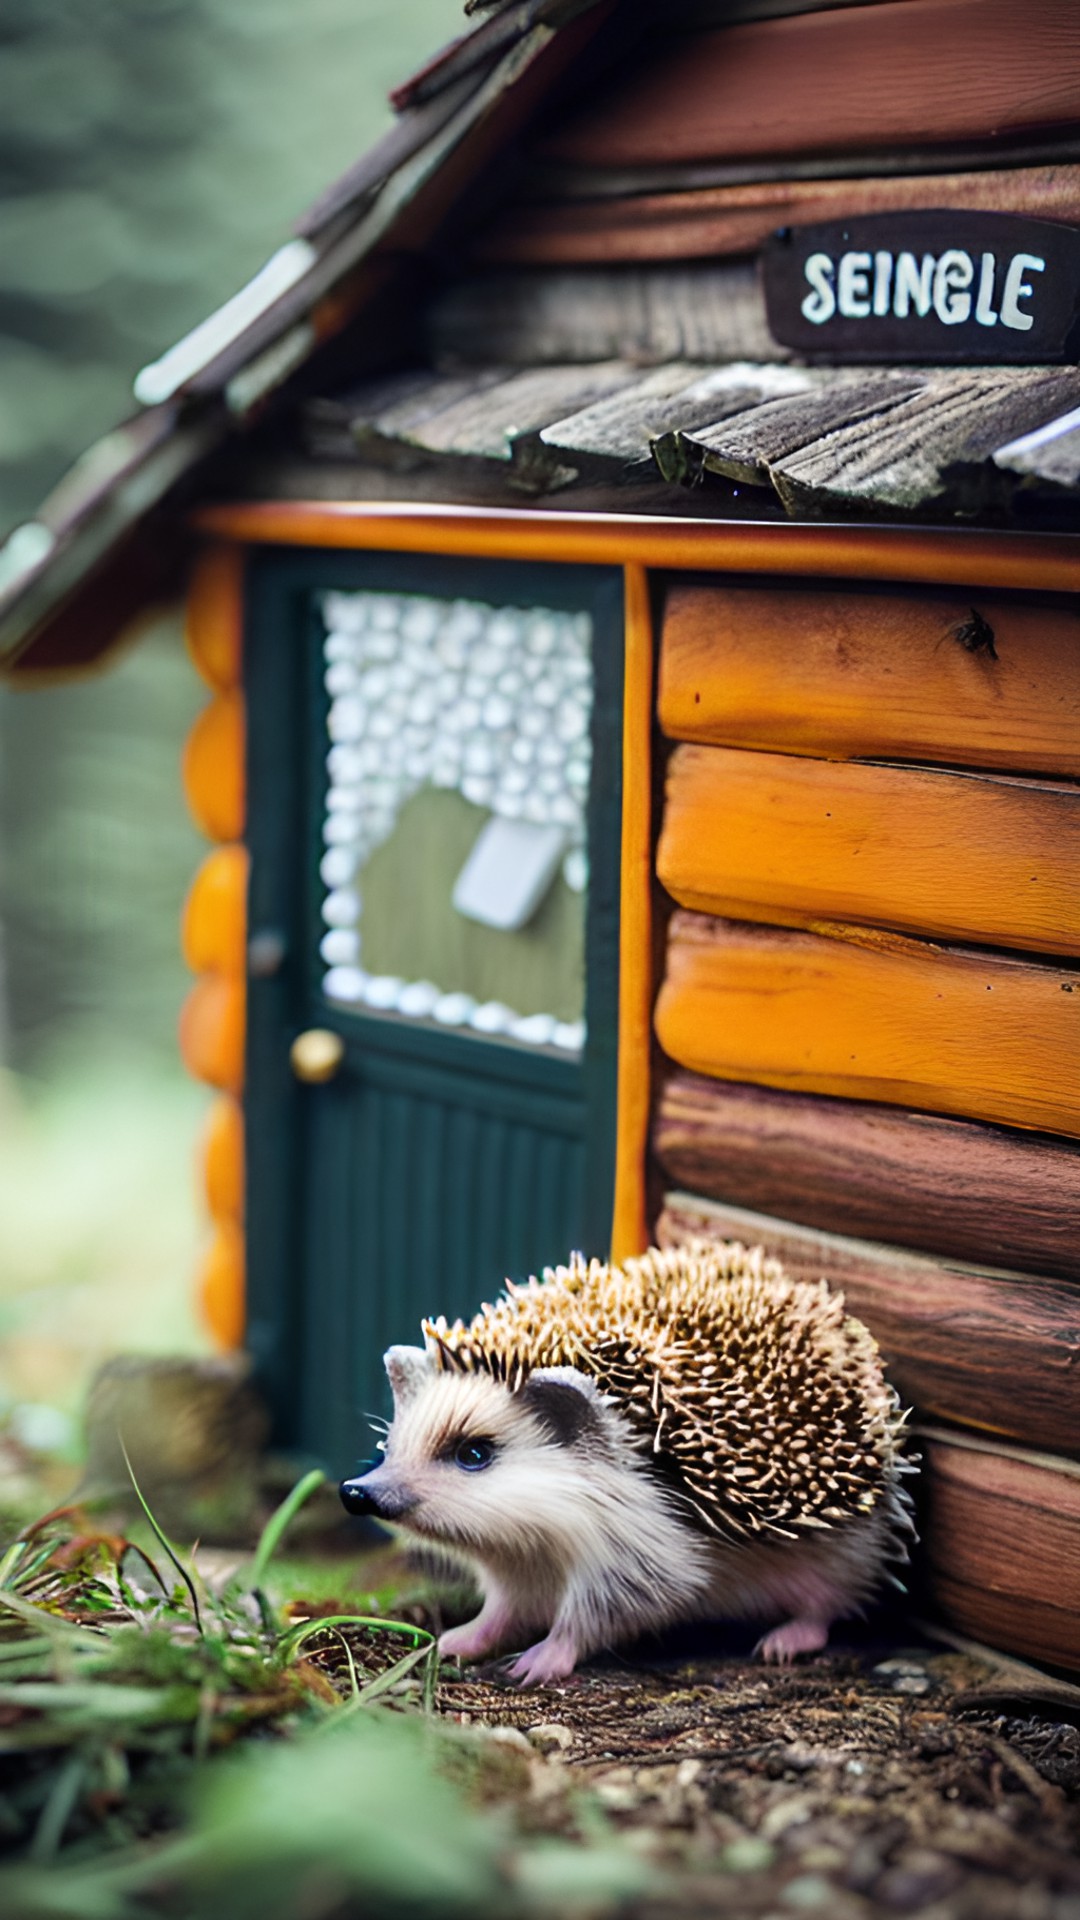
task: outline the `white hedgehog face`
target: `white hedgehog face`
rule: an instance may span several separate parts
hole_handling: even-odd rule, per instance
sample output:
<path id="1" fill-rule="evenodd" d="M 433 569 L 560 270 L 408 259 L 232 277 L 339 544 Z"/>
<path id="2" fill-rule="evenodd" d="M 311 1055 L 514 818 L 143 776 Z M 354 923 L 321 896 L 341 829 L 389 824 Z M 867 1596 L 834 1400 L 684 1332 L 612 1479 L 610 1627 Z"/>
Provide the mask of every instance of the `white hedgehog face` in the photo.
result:
<path id="1" fill-rule="evenodd" d="M 557 1557 L 572 1556 L 587 1518 L 581 1503 L 582 1467 L 626 1461 L 627 1433 L 621 1417 L 605 1403 L 592 1380 L 571 1368 L 537 1370 L 515 1391 L 483 1374 L 443 1373 L 421 1348 L 395 1347 L 384 1358 L 394 1397 L 394 1417 L 384 1448 L 384 1462 L 341 1486 L 346 1508 L 399 1524 L 420 1537 L 484 1559 L 516 1558 L 538 1552 Z"/>

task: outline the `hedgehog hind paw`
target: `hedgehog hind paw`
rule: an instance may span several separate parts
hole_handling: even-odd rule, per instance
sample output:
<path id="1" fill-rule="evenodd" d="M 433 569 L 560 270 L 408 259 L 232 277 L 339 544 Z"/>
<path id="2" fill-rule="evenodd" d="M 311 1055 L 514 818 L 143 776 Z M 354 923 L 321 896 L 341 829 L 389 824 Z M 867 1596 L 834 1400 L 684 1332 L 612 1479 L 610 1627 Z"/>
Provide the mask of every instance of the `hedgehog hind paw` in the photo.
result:
<path id="1" fill-rule="evenodd" d="M 796 1617 L 773 1629 L 759 1640 L 754 1650 L 755 1655 L 770 1664 L 788 1665 L 797 1655 L 821 1651 L 828 1642 L 829 1623 L 818 1618 Z"/>
<path id="2" fill-rule="evenodd" d="M 507 1677 L 523 1688 L 556 1684 L 570 1675 L 577 1663 L 579 1649 L 575 1640 L 569 1633 L 553 1633 L 518 1656 L 507 1667 Z"/>

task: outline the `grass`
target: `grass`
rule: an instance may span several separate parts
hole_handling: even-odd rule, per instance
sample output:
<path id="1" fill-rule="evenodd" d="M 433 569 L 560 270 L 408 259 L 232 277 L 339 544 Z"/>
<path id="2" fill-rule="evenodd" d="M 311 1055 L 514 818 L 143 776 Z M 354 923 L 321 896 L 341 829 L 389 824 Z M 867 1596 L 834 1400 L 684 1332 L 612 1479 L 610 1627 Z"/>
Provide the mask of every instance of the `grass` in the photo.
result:
<path id="1" fill-rule="evenodd" d="M 0 1073 L 0 1412 L 49 1407 L 66 1420 L 74 1445 L 75 1419 L 91 1371 L 118 1350 L 179 1353 L 206 1350 L 208 1342 L 194 1315 L 193 1281 L 203 1228 L 198 1211 L 196 1141 L 209 1096 L 175 1071 L 90 1059 L 41 1086 Z"/>
<path id="2" fill-rule="evenodd" d="M 531 1833 L 493 1776 L 507 1756 L 435 1715 L 438 1651 L 424 1626 L 377 1611 L 307 1613 L 301 1602 L 282 1604 L 268 1593 L 272 1564 L 291 1520 L 323 1478 L 306 1475 L 272 1516 L 250 1561 L 223 1583 L 209 1583 L 145 1508 L 148 1546 L 94 1529 L 77 1509 L 60 1509 L 25 1528 L 0 1559 L 0 1853 L 0 1910 L 27 1920 L 146 1920 L 164 1910 L 176 1920 L 335 1920 L 374 1912 L 389 1919 L 465 1914 L 495 1920 L 584 1906 L 594 1915 L 642 1880 L 641 1866 L 613 1851 L 602 1819 L 574 1844 Z"/>

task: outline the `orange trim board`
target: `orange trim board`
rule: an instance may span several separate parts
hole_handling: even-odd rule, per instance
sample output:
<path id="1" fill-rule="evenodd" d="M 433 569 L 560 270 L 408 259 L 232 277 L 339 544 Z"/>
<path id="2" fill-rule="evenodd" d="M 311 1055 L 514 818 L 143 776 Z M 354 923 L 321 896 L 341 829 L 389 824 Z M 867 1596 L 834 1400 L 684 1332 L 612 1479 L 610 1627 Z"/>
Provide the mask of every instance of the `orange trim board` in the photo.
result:
<path id="1" fill-rule="evenodd" d="M 378 502 L 260 501 L 222 504 L 198 510 L 192 524 L 215 537 L 261 544 L 511 558 L 731 572 L 764 572 L 1052 591 L 1080 591 L 1080 538 L 1068 535 L 911 527 L 698 520 L 692 518 Z"/>
<path id="2" fill-rule="evenodd" d="M 649 1126 L 652 999 L 652 955 L 651 750 L 653 699 L 653 639 L 648 577 L 640 564 L 625 569 L 625 623 L 620 904 L 616 1167 L 611 1256 L 616 1261 L 643 1251 L 649 1242 L 645 1189 L 645 1168 Z"/>

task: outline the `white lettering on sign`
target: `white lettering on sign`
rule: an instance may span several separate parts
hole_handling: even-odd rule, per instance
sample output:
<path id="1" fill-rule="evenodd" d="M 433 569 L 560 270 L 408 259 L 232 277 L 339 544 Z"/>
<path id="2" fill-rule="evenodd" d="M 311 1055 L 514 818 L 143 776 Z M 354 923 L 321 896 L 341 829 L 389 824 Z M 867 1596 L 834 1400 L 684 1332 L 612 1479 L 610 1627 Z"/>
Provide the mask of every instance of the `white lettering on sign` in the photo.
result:
<path id="1" fill-rule="evenodd" d="M 1045 261 L 1039 257 L 1022 252 L 1015 255 L 1011 261 L 1006 276 L 1002 297 L 1000 318 L 1003 325 L 1023 331 L 1030 330 L 1034 324 L 1034 317 L 1029 313 L 1022 313 L 1018 306 L 1019 300 L 1031 298 L 1034 289 L 1023 279 L 1026 272 L 1041 272 L 1045 270 Z"/>
<path id="2" fill-rule="evenodd" d="M 835 261 L 825 252 L 815 252 L 806 259 L 804 273 L 810 289 L 800 305 L 805 320 L 821 326 L 837 314 L 852 319 L 935 315 L 944 326 L 961 325 L 973 316 L 981 327 L 1000 325 L 1024 333 L 1034 326 L 1034 315 L 1023 305 L 1034 298 L 1036 288 L 1027 276 L 1046 271 L 1045 259 L 1026 252 L 1015 253 L 1005 266 L 999 308 L 994 305 L 1000 264 L 994 252 L 984 251 L 977 262 L 965 249 L 948 248 L 938 256 L 925 253 L 919 261 L 911 251 L 846 251 Z"/>

